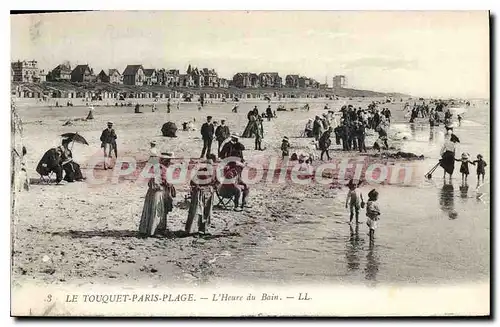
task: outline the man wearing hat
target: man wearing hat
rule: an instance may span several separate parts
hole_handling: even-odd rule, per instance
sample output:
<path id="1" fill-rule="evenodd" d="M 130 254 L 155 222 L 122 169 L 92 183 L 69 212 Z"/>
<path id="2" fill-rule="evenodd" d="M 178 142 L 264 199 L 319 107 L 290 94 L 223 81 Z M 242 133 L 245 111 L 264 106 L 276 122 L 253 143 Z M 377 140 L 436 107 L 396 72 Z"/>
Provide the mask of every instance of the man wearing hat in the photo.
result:
<path id="1" fill-rule="evenodd" d="M 212 123 L 212 116 L 208 116 L 206 122 L 202 125 L 201 130 L 201 134 L 203 141 L 203 147 L 202 152 L 200 158 L 204 158 L 206 154 L 206 159 L 208 159 L 211 153 L 211 148 L 214 135 L 214 126 Z"/>
<path id="2" fill-rule="evenodd" d="M 112 121 L 107 123 L 107 128 L 103 131 L 100 138 L 101 144 L 101 148 L 103 148 L 104 154 L 104 169 L 112 169 L 111 167 L 107 167 L 107 158 L 111 158 L 111 153 L 114 148 L 115 157 L 117 157 L 117 149 L 116 142 L 117 136 L 114 129 L 113 130 L 113 125 Z"/>
<path id="3" fill-rule="evenodd" d="M 225 120 L 221 120 L 221 124 L 216 128 L 215 132 L 215 136 L 218 143 L 218 155 L 220 156 L 221 147 L 223 142 L 230 136 L 230 131 L 228 126 L 226 125 L 225 124 Z"/>
<path id="4" fill-rule="evenodd" d="M 239 138 L 238 135 L 233 134 L 232 136 L 231 134 L 231 140 L 225 144 L 222 148 L 220 152 L 220 158 L 223 159 L 231 157 L 237 157 L 241 159 L 241 161 L 244 161 L 243 156 L 243 150 L 246 150 L 245 149 L 244 145 L 239 142 Z"/>

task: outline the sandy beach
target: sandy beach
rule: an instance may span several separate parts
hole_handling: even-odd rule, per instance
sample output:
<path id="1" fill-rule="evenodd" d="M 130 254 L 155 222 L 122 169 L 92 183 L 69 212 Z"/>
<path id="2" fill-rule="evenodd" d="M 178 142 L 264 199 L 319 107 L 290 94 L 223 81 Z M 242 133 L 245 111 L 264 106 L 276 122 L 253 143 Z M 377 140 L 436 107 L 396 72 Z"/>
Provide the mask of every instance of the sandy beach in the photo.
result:
<path id="1" fill-rule="evenodd" d="M 262 182 L 251 186 L 250 202 L 252 208 L 239 212 L 214 209 L 210 237 L 179 236 L 188 214 L 184 199 L 188 189 L 186 185 L 179 185 L 173 212 L 169 213 L 167 225 L 170 232 L 168 236 L 143 239 L 137 237 L 137 231 L 147 186 L 130 177 L 114 182 L 96 186 L 85 182 L 60 185 L 46 185 L 32 184 L 29 192 L 20 192 L 16 208 L 13 259 L 13 279 L 15 284 L 33 280 L 47 284 L 82 283 L 110 284 L 128 282 L 201 284 L 223 278 L 232 279 L 225 272 L 230 267 L 238 266 L 248 251 L 261 246 L 281 232 L 285 226 L 296 223 L 305 223 L 318 217 L 346 222 L 349 213 L 342 209 L 346 191 L 346 187 L 330 188 L 314 183 L 307 185 L 268 183 Z M 157 112 L 151 112 L 151 105 L 146 102 L 141 114 L 133 114 L 133 107 L 95 105 L 93 121 L 74 120 L 86 117 L 89 108 L 83 106 L 57 108 L 19 100 L 17 107 L 24 124 L 24 141 L 28 151 L 27 159 L 28 175 L 35 183 L 39 177 L 35 170 L 36 164 L 46 150 L 59 144 L 61 133 L 78 132 L 88 140 L 89 146 L 75 144 L 73 151 L 75 160 L 82 165 L 84 176 L 93 172 L 85 165 L 92 157 L 101 155 L 99 136 L 108 121 L 113 121 L 117 133 L 119 155 L 145 161 L 148 157 L 149 141 L 156 140 L 161 151 L 173 151 L 178 158 L 196 158 L 200 155 L 202 143 L 198 129 L 209 114 L 219 121 L 225 119 L 232 132 L 241 134 L 247 122 L 246 113 L 256 105 L 262 113 L 267 106 L 267 101 L 240 102 L 238 114 L 230 113 L 234 103 L 208 103 L 200 112 L 194 103 L 181 103 L 179 111 L 173 104 L 171 113 L 167 114 L 165 102 L 156 103 Z M 373 99 L 342 99 L 338 101 L 302 99 L 284 103 L 287 108 L 300 107 L 308 102 L 311 106 L 310 112 L 298 110 L 277 113 L 279 118 L 264 122 L 264 151 L 253 151 L 253 139 L 240 139 L 246 147 L 245 158 L 250 162 L 280 155 L 280 141 L 283 136 L 289 136 L 293 152 L 312 148 L 311 139 L 298 137 L 308 119 L 323 113 L 325 102 L 336 112 L 346 103 L 365 108 Z M 177 131 L 177 138 L 162 137 L 160 129 L 163 123 L 174 120 L 180 130 L 182 122 L 196 118 L 196 131 Z M 391 109 L 394 125 L 408 121 L 402 109 L 404 101 L 382 105 Z M 344 153 L 333 141 L 333 163 L 345 158 L 358 158 L 357 152 Z M 371 162 L 387 163 L 387 159 L 374 157 L 375 151 L 369 148 L 368 153 Z M 336 203 L 337 209 L 333 212 L 314 200 Z M 415 175 L 422 177 L 427 166 L 417 168 Z M 371 147 L 376 136 L 368 136 L 366 146 Z M 391 145 L 401 149 L 401 143 L 393 141 Z M 112 175 L 113 171 L 99 171 L 100 174 Z M 72 120 L 72 125 L 62 126 L 67 120 Z M 275 110 L 277 103 L 272 101 L 271 105 Z M 257 272 L 253 278 L 260 278 Z"/>

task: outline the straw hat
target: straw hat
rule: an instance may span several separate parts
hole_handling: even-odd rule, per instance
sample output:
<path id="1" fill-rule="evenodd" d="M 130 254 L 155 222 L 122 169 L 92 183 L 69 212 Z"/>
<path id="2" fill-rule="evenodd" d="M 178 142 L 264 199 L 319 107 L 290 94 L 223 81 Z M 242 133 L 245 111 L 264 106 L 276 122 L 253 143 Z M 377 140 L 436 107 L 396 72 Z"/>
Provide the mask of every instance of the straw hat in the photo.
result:
<path id="1" fill-rule="evenodd" d="M 231 134 L 230 138 L 231 137 L 233 139 L 239 140 L 239 136 L 236 134 Z"/>
<path id="2" fill-rule="evenodd" d="M 172 152 L 162 152 L 160 156 L 160 158 L 165 159 L 170 159 L 174 157 L 174 153 Z"/>
<path id="3" fill-rule="evenodd" d="M 109 121 L 107 123 L 108 126 L 112 126 L 113 124 L 113 122 Z"/>

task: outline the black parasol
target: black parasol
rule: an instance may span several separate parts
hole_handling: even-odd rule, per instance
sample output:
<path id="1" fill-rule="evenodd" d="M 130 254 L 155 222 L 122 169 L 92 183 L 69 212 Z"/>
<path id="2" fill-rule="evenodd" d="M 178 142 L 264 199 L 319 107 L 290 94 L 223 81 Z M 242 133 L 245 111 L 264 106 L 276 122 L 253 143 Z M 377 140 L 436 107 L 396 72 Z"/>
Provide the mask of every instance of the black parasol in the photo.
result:
<path id="1" fill-rule="evenodd" d="M 61 135 L 64 138 L 66 138 L 72 141 L 73 142 L 80 143 L 85 145 L 89 145 L 85 138 L 77 133 L 65 133 Z"/>

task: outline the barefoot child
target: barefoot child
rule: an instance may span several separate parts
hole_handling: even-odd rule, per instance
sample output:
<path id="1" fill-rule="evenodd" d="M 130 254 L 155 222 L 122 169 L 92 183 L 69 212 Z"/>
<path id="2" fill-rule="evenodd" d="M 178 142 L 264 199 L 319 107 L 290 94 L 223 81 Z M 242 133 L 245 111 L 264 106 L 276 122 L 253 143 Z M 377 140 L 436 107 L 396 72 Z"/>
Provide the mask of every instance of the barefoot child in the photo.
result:
<path id="1" fill-rule="evenodd" d="M 462 175 L 462 184 L 467 184 L 467 180 L 469 173 L 469 169 L 468 165 L 471 164 L 475 164 L 469 160 L 469 155 L 466 153 L 462 153 L 461 159 L 454 159 L 457 161 L 461 162 L 460 172 Z"/>
<path id="2" fill-rule="evenodd" d="M 364 201 L 362 195 L 362 194 L 358 188 L 356 188 L 360 185 L 355 185 L 352 179 L 351 179 L 347 185 L 349 187 L 349 191 L 347 195 L 346 202 L 346 207 L 347 209 L 349 204 L 350 212 L 350 222 L 349 222 L 351 225 L 353 218 L 355 212 L 356 220 L 356 224 L 360 223 L 359 222 L 359 212 L 360 206 L 364 206 Z"/>
<path id="3" fill-rule="evenodd" d="M 482 183 L 484 183 L 485 169 L 485 168 L 487 165 L 485 161 L 483 160 L 483 156 L 480 154 L 477 155 L 477 160 L 473 161 L 472 165 L 473 163 L 475 166 L 477 162 L 477 182 L 478 186 L 480 182 L 480 178 L 482 175 Z"/>
<path id="4" fill-rule="evenodd" d="M 368 200 L 366 208 L 367 222 L 367 224 L 370 230 L 369 229 L 369 234 L 370 240 L 373 240 L 374 236 L 374 232 L 375 230 L 378 226 L 378 222 L 380 214 L 380 210 L 376 201 L 378 200 L 378 192 L 374 189 L 372 189 L 368 194 L 369 199 Z"/>

